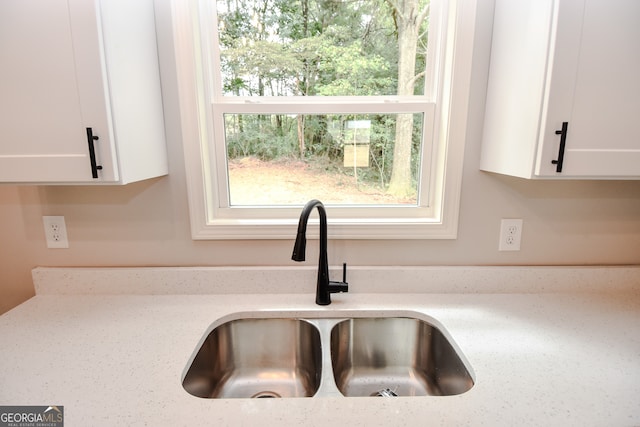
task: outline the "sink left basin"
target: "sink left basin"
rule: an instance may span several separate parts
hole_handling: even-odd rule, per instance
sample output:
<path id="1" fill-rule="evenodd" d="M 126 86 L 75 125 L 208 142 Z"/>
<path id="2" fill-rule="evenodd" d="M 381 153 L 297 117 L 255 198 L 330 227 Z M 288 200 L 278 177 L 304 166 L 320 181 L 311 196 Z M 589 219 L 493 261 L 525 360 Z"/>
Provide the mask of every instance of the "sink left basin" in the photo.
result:
<path id="1" fill-rule="evenodd" d="M 183 386 L 186 391 L 195 396 L 205 398 L 266 398 L 289 397 L 310 397 L 316 393 L 320 385 L 322 365 L 321 342 L 320 335 L 315 326 L 301 319 L 280 318 L 248 319 L 244 318 L 227 322 L 215 328 L 204 340 L 185 376 Z"/>

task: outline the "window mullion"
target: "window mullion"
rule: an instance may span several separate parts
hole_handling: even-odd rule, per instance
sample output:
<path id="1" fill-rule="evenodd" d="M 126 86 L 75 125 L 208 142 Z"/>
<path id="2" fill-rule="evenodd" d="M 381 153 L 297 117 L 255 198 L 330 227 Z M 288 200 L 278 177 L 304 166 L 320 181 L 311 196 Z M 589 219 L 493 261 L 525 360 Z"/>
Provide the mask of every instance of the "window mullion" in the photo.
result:
<path id="1" fill-rule="evenodd" d="M 386 102 L 382 100 L 371 99 L 367 102 L 360 101 L 356 102 L 342 99 L 334 99 L 330 101 L 305 98 L 294 102 L 275 99 L 262 100 L 253 102 L 247 101 L 243 102 L 233 101 L 226 101 L 214 102 L 214 113 L 223 114 L 341 114 L 382 114 L 405 113 L 423 113 L 434 108 L 434 103 L 423 101 L 408 101 Z"/>

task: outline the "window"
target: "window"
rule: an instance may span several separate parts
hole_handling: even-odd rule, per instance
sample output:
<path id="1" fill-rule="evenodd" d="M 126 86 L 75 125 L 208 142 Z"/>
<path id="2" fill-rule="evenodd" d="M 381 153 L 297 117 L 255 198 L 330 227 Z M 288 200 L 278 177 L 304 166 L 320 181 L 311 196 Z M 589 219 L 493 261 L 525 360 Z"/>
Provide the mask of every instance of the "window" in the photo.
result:
<path id="1" fill-rule="evenodd" d="M 315 197 L 327 206 L 331 238 L 455 238 L 460 187 L 475 5 L 473 0 L 410 0 L 403 2 L 380 0 L 287 2 L 272 0 L 175 0 L 174 23 L 179 90 L 193 235 L 195 239 L 293 238 L 302 204 Z M 422 23 L 416 28 L 401 28 L 404 12 L 400 4 L 415 4 L 414 18 L 423 10 L 429 14 L 408 21 Z M 406 45 L 405 29 L 414 34 Z"/>

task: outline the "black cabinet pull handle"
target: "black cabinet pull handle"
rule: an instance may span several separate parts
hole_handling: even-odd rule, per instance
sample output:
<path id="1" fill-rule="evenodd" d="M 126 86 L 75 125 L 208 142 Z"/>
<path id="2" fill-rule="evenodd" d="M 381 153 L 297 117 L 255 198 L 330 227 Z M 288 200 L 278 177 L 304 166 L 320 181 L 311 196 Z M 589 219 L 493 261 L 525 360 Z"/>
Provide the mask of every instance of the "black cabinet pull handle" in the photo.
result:
<path id="1" fill-rule="evenodd" d="M 98 141 L 99 137 L 94 135 L 91 127 L 86 128 L 88 145 L 89 149 L 90 161 L 92 173 L 92 177 L 97 180 L 98 176 L 98 170 L 102 170 L 102 166 L 96 164 L 96 157 L 95 152 L 94 141 Z"/>
<path id="2" fill-rule="evenodd" d="M 556 135 L 560 135 L 560 142 L 558 156 L 558 160 L 552 160 L 551 163 L 556 165 L 556 172 L 560 173 L 562 171 L 564 156 L 566 141 L 568 126 L 568 122 L 562 122 L 562 130 L 556 130 L 555 133 Z"/>

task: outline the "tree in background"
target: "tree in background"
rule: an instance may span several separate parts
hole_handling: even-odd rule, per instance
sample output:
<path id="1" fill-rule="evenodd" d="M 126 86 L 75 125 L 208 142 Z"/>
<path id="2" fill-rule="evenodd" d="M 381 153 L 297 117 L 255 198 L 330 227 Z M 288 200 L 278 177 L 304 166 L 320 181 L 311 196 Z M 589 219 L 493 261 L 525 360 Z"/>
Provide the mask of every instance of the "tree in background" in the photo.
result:
<path id="1" fill-rule="evenodd" d="M 412 96 L 414 92 L 417 79 L 423 77 L 423 72 L 416 74 L 416 58 L 418 42 L 424 35 L 423 24 L 428 16 L 429 4 L 421 6 L 419 0 L 387 0 L 393 8 L 398 36 L 398 87 L 397 92 L 398 96 Z M 396 132 L 391 180 L 388 188 L 389 193 L 402 197 L 410 194 L 413 190 L 411 168 L 412 137 L 413 131 L 413 114 L 399 114 L 396 123 Z"/>

